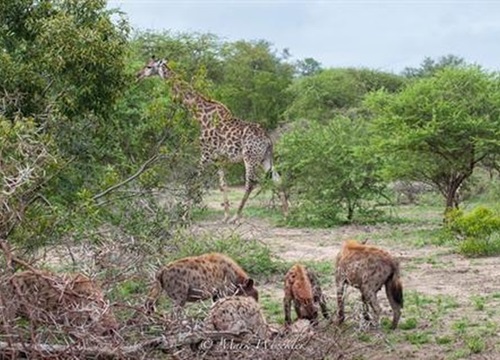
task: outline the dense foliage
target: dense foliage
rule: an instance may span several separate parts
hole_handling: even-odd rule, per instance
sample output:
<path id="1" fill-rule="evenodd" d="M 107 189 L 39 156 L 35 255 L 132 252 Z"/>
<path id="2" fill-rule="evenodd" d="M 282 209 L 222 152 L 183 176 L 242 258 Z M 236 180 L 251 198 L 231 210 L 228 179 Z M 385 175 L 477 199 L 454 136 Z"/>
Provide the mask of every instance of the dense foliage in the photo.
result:
<path id="1" fill-rule="evenodd" d="M 412 83 L 399 93 L 393 94 L 383 91 L 373 93 L 368 96 L 366 104 L 374 113 L 376 118 L 373 122 L 380 151 L 386 160 L 386 171 L 394 177 L 420 181 L 432 184 L 444 196 L 447 209 L 459 206 L 459 189 L 471 175 L 478 164 L 493 154 L 498 154 L 500 147 L 500 82 L 496 74 L 490 74 L 477 67 L 449 67 L 428 78 L 423 78 Z"/>
<path id="2" fill-rule="evenodd" d="M 404 79 L 398 75 L 366 69 L 340 68 L 338 69 L 326 69 L 309 76 L 298 78 L 288 90 L 292 99 L 290 106 L 286 109 L 286 115 L 291 119 L 305 119 L 313 121 L 328 121 L 337 114 L 349 114 L 356 110 L 367 93 L 384 88 L 389 92 L 396 92 L 404 86 Z"/>
<path id="3" fill-rule="evenodd" d="M 458 242 L 458 248 L 459 252 L 467 256 L 479 256 L 498 255 L 500 252 L 500 215 L 497 209 L 491 209 L 483 206 L 479 206 L 466 213 L 462 210 L 457 209 L 450 211 L 447 215 L 447 219 L 446 226 L 444 230 L 445 234 Z"/>
<path id="4" fill-rule="evenodd" d="M 52 147 L 46 152 L 53 154 L 56 165 L 49 170 L 41 169 L 43 175 L 37 181 L 36 193 L 43 201 L 32 202 L 31 197 L 18 199 L 28 220 L 24 225 L 11 229 L 10 235 L 20 240 L 38 243 L 40 238 L 54 236 L 55 227 L 65 231 L 72 227 L 67 222 L 72 210 L 82 205 L 81 200 L 102 186 L 104 174 L 111 165 L 108 155 L 113 153 L 112 149 L 107 147 L 110 131 L 110 115 L 114 104 L 128 84 L 124 65 L 127 52 L 128 25 L 124 21 L 112 22 L 111 17 L 112 13 L 105 8 L 105 2 L 97 0 L 75 1 L 14 1 L 6 0 L 0 6 L 0 67 L 3 73 L 0 80 L 1 104 L 1 113 L 12 125 L 9 130 L 10 136 L 17 136 L 20 143 L 37 143 L 44 147 Z M 5 167 L 13 166 L 17 157 L 24 157 L 26 168 L 17 168 L 19 175 L 31 167 L 36 169 L 39 164 L 30 161 L 31 153 L 24 153 L 18 148 L 16 152 L 5 155 L 2 159 Z M 32 132 L 26 133 L 23 123 L 35 123 Z"/>
<path id="5" fill-rule="evenodd" d="M 214 184 L 216 179 L 212 171 L 201 178 L 195 176 L 199 159 L 198 126 L 189 112 L 172 99 L 169 84 L 157 78 L 136 83 L 134 75 L 151 55 L 166 58 L 178 75 L 203 94 L 225 103 L 238 118 L 259 123 L 274 135 L 276 148 L 276 162 L 292 204 L 292 223 L 321 225 L 370 220 L 379 212 L 374 210 L 388 180 L 404 180 L 431 183 L 445 196 L 447 207 L 458 206 L 458 190 L 465 185 L 476 167 L 483 163 L 494 177 L 499 157 L 499 83 L 496 75 L 475 67 L 467 67 L 463 59 L 451 55 L 435 60 L 426 57 L 420 68 L 408 68 L 400 75 L 368 69 L 342 68 L 325 68 L 313 57 L 292 61 L 289 50 L 277 50 L 266 40 L 226 41 L 213 34 L 157 32 L 138 32 L 131 36 L 128 23 L 117 12 L 107 9 L 105 0 L 5 0 L 0 5 L 0 117 L 1 236 L 38 247 L 48 241 L 93 237 L 104 224 L 116 227 L 122 235 L 148 240 L 154 237 L 170 237 L 172 228 L 189 221 L 192 209 L 201 202 L 203 184 Z M 235 185 L 243 180 L 242 164 L 231 167 L 230 182 Z"/>
<path id="6" fill-rule="evenodd" d="M 351 222 L 355 220 L 364 221 L 370 220 L 376 213 L 374 206 L 383 195 L 384 186 L 379 175 L 380 159 L 376 156 L 371 156 L 369 148 L 366 146 L 369 136 L 364 122 L 343 117 L 337 117 L 325 125 L 316 123 L 306 124 L 301 123 L 283 137 L 279 145 L 278 151 L 280 158 L 279 167 L 297 205 L 290 215 L 290 221 L 295 224 L 329 226 L 343 222 Z"/>

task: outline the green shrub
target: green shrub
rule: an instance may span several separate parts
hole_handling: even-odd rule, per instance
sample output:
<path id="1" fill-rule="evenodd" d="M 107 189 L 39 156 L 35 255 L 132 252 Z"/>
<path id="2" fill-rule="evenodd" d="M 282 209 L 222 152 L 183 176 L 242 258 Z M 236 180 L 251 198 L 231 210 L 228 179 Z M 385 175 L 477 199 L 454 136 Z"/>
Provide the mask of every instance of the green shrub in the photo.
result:
<path id="1" fill-rule="evenodd" d="M 496 233 L 484 238 L 469 237 L 459 242 L 458 247 L 458 252 L 466 256 L 471 257 L 488 256 L 492 256 L 500 254 L 500 233 Z"/>
<path id="2" fill-rule="evenodd" d="M 291 209 L 288 219 L 290 225 L 299 226 L 331 226 L 346 222 L 363 222 L 366 217 L 370 221 L 380 213 L 372 211 L 383 196 L 384 186 L 379 171 L 382 159 L 375 155 L 367 146 L 370 136 L 366 123 L 362 119 L 354 120 L 338 116 L 326 124 L 310 122 L 301 123 L 283 136 L 277 146 L 277 166 L 284 183 L 292 197 L 291 202 L 295 206 Z"/>
<path id="3" fill-rule="evenodd" d="M 444 236 L 448 236 L 458 241 L 458 252 L 466 256 L 488 256 L 500 254 L 500 214 L 490 209 L 483 206 L 478 206 L 468 213 L 465 213 L 461 210 L 452 210 L 447 215 L 447 222 L 444 231 Z"/>
<path id="4" fill-rule="evenodd" d="M 176 239 L 174 255 L 168 259 L 170 261 L 189 256 L 195 256 L 211 252 L 219 252 L 229 256 L 237 262 L 250 276 L 258 278 L 267 277 L 276 274 L 282 274 L 286 272 L 287 265 L 281 260 L 274 257 L 269 247 L 256 240 L 246 240 L 235 234 L 227 238 L 221 239 L 214 239 L 210 237 L 200 237 L 194 238 L 187 236 L 181 236 Z"/>
<path id="5" fill-rule="evenodd" d="M 448 213 L 448 226 L 450 230 L 458 236 L 469 237 L 481 237 L 488 236 L 495 232 L 500 231 L 500 215 L 494 211 L 483 206 L 478 206 L 466 215 L 462 210 L 453 210 Z"/>

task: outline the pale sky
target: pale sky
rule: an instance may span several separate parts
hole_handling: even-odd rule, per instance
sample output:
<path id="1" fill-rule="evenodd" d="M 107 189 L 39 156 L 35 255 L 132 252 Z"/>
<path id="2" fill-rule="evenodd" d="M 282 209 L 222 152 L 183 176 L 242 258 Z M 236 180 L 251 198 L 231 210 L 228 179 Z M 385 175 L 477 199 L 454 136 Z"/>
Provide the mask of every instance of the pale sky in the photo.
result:
<path id="1" fill-rule="evenodd" d="M 228 41 L 266 39 L 279 51 L 288 47 L 293 59 L 314 58 L 325 67 L 365 67 L 386 71 L 400 72 L 406 66 L 417 67 L 426 56 L 437 58 L 444 55 L 453 54 L 464 58 L 467 62 L 476 63 L 490 70 L 500 70 L 500 0 L 419 0 L 377 0 L 340 0 L 309 1 L 305 0 L 108 0 L 108 8 L 119 8 L 125 12 L 134 29 L 182 32 L 210 32 Z"/>

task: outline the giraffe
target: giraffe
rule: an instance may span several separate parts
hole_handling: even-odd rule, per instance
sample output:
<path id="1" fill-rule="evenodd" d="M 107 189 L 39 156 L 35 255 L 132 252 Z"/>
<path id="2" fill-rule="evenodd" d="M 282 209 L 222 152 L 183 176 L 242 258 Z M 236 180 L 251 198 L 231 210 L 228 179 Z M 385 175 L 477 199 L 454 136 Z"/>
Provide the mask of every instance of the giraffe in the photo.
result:
<path id="1" fill-rule="evenodd" d="M 257 182 L 257 168 L 261 165 L 266 173 L 271 172 L 273 181 L 279 183 L 280 177 L 273 167 L 273 146 L 271 138 L 259 124 L 245 121 L 234 116 L 224 104 L 209 98 L 193 89 L 189 84 L 181 80 L 168 64 L 166 59 L 157 59 L 153 56 L 142 70 L 137 73 L 137 81 L 147 77 L 158 76 L 163 79 L 171 82 L 173 98 L 185 105 L 199 123 L 201 127 L 200 144 L 201 148 L 200 169 L 203 170 L 207 165 L 223 158 L 234 163 L 243 162 L 245 167 L 245 192 L 236 213 L 230 221 L 232 223 L 240 219 L 244 207 Z M 219 166 L 218 170 L 220 190 L 223 194 L 224 222 L 229 221 L 229 211 L 228 190 L 223 166 Z M 283 211 L 286 217 L 288 206 L 288 202 L 284 194 L 281 194 L 282 206 Z"/>

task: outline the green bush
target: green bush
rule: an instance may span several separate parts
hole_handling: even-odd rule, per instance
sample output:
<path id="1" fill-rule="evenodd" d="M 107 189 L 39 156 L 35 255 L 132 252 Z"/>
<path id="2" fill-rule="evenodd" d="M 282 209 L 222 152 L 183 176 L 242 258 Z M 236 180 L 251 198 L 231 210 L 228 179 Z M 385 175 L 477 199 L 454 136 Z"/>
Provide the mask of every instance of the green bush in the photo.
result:
<path id="1" fill-rule="evenodd" d="M 331 226 L 346 222 L 357 222 L 372 221 L 377 214 L 374 210 L 377 203 L 383 196 L 384 186 L 379 171 L 382 159 L 373 153 L 367 145 L 370 136 L 366 124 L 363 120 L 351 120 L 345 117 L 338 117 L 326 124 L 322 124 L 310 122 L 302 124 L 284 135 L 276 146 L 279 159 L 277 163 L 278 171 L 282 176 L 284 185 L 291 194 L 291 203 L 296 205 L 290 210 L 289 223 L 295 226 Z"/>
<path id="2" fill-rule="evenodd" d="M 208 236 L 194 238 L 180 234 L 174 242 L 173 256 L 167 260 L 170 261 L 189 256 L 195 256 L 212 252 L 218 252 L 227 255 L 236 261 L 250 276 L 258 278 L 266 277 L 277 274 L 284 274 L 286 271 L 286 264 L 274 256 L 269 248 L 261 242 L 256 240 L 246 240 L 237 235 L 231 235 L 230 237 L 221 239 L 214 239 Z"/>
<path id="3" fill-rule="evenodd" d="M 490 209 L 483 206 L 478 206 L 468 213 L 465 213 L 461 210 L 456 209 L 447 213 L 447 222 L 444 231 L 448 236 L 458 240 L 458 252 L 467 256 L 488 256 L 500 254 L 500 214 L 496 211 Z"/>
<path id="4" fill-rule="evenodd" d="M 500 234 L 496 233 L 485 238 L 477 238 L 473 237 L 467 238 L 460 242 L 458 246 L 458 252 L 466 256 L 472 257 L 487 256 L 492 256 L 500 254 Z"/>
<path id="5" fill-rule="evenodd" d="M 500 214 L 499 214 L 492 210 L 483 206 L 478 206 L 466 215 L 462 210 L 452 210 L 448 215 L 448 227 L 456 235 L 468 238 L 471 237 L 486 237 L 497 231 L 500 231 Z"/>

